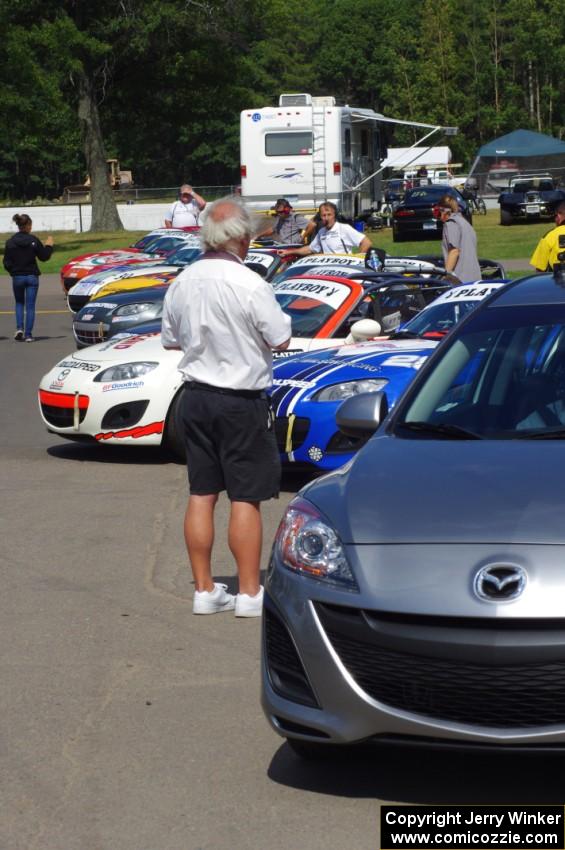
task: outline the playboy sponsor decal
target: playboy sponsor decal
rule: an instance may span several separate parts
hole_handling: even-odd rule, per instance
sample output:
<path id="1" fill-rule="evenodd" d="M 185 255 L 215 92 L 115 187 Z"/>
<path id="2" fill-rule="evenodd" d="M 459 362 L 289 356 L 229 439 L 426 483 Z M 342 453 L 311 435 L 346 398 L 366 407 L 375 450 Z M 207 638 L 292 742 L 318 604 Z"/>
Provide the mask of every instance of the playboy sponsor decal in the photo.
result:
<path id="1" fill-rule="evenodd" d="M 494 286 L 482 286 L 456 287 L 443 294 L 442 301 L 457 300 L 457 299 L 476 300 L 481 300 L 499 288 L 499 286 Z"/>
<path id="2" fill-rule="evenodd" d="M 290 280 L 290 279 L 274 286 L 276 295 L 282 296 L 295 294 L 298 296 L 308 296 L 325 303 L 332 308 L 336 309 L 344 302 L 351 292 L 351 288 L 347 285 L 332 281 L 327 283 L 321 281 L 317 281 L 304 279 Z"/>
<path id="3" fill-rule="evenodd" d="M 268 268 L 273 263 L 276 258 L 268 254 L 252 253 L 251 252 L 246 255 L 244 262 L 246 265 L 251 264 L 256 265 L 260 265 L 265 268 Z"/>
<path id="4" fill-rule="evenodd" d="M 364 266 L 364 257 L 331 255 L 315 257 L 315 266 L 343 266 L 347 267 L 352 266 Z M 294 262 L 291 268 L 295 269 L 299 269 L 301 265 L 307 265 L 311 272 L 312 256 L 308 260 Z"/>

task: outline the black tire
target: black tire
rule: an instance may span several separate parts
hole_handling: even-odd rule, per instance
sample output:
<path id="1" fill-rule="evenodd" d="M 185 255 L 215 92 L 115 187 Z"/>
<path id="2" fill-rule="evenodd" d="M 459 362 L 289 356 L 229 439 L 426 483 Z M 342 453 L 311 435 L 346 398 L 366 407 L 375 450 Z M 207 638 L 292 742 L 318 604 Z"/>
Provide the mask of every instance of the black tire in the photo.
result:
<path id="1" fill-rule="evenodd" d="M 478 198 L 476 202 L 478 214 L 482 215 L 486 215 L 487 211 L 486 205 L 483 199 L 482 198 Z"/>
<path id="2" fill-rule="evenodd" d="M 393 238 L 393 242 L 402 242 L 406 241 L 406 237 L 405 234 L 398 233 L 394 229 L 392 234 Z"/>
<path id="3" fill-rule="evenodd" d="M 511 212 L 507 209 L 501 208 L 500 213 L 500 225 L 507 226 L 512 225 L 513 221 L 513 217 Z"/>
<path id="4" fill-rule="evenodd" d="M 180 404 L 182 396 L 182 388 L 176 394 L 170 406 L 167 416 L 164 434 L 164 443 L 167 449 L 178 459 L 183 462 L 186 462 L 186 456 L 183 429 L 180 412 Z"/>

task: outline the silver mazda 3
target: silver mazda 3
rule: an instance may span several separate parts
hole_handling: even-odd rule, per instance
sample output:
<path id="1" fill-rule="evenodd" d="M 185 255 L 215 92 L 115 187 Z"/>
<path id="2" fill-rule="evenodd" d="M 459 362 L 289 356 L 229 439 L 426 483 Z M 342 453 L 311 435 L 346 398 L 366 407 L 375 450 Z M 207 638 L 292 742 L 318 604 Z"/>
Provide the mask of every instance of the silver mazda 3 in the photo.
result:
<path id="1" fill-rule="evenodd" d="M 269 723 L 303 756 L 327 752 L 328 745 L 405 738 L 457 744 L 495 744 L 508 747 L 565 745 L 565 273 L 557 265 L 554 273 L 520 279 L 494 294 L 447 337 L 423 368 L 389 417 L 383 392 L 353 397 L 341 406 L 337 419 L 343 432 L 369 438 L 363 449 L 344 467 L 306 486 L 290 504 L 277 532 L 267 576 L 263 624 L 262 701 Z"/>

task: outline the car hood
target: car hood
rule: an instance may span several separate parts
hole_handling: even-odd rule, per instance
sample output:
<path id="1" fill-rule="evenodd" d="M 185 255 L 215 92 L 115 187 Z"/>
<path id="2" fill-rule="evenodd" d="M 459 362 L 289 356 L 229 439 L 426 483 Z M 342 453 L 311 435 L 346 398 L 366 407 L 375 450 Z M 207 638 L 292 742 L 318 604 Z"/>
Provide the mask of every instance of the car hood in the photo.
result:
<path id="1" fill-rule="evenodd" d="M 147 334 L 124 333 L 116 335 L 109 340 L 74 352 L 66 357 L 63 361 L 74 360 L 88 363 L 107 362 L 118 362 L 152 360 L 162 360 L 167 354 L 161 343 L 161 333 Z"/>
<path id="2" fill-rule="evenodd" d="M 276 360 L 273 369 L 273 387 L 298 386 L 296 379 L 301 379 L 298 384 L 305 389 L 309 387 L 315 388 L 318 384 L 333 381 L 347 380 L 353 377 L 378 377 L 384 366 L 413 367 L 415 355 L 431 352 L 437 345 L 437 341 L 407 340 L 392 341 L 383 339 L 358 344 L 327 348 Z"/>
<path id="3" fill-rule="evenodd" d="M 548 544 L 565 543 L 565 491 L 563 480 L 565 461 L 565 441 L 491 440 L 480 441 L 401 439 L 377 433 L 349 464 L 306 487 L 302 494 L 323 511 L 337 530 L 343 542 L 356 544 L 505 543 Z"/>

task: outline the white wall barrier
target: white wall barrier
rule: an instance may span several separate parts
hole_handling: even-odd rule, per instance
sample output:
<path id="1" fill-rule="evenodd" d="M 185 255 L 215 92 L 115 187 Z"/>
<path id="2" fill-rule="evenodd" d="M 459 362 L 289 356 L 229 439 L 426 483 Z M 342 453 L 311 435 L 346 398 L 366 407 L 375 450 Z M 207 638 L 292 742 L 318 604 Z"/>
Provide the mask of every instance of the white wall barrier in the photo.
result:
<path id="1" fill-rule="evenodd" d="M 33 221 L 33 230 L 37 232 L 62 231 L 84 232 L 90 230 L 91 218 L 91 204 L 67 204 L 65 205 L 27 206 L 17 207 L 0 207 L 0 232 L 14 232 L 18 229 L 12 220 L 14 213 L 27 213 Z M 125 202 L 117 205 L 119 214 L 125 229 L 130 230 L 149 231 L 158 227 L 164 226 L 165 215 L 171 207 L 171 203 L 138 204 Z"/>

